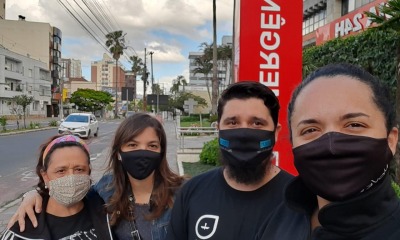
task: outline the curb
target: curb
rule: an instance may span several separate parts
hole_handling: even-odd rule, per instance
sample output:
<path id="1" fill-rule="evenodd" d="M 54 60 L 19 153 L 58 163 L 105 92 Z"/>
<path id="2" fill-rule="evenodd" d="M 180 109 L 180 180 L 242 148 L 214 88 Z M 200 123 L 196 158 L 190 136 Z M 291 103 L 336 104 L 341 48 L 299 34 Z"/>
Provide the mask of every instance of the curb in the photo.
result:
<path id="1" fill-rule="evenodd" d="M 56 129 L 59 127 L 44 127 L 42 128 L 33 129 L 29 129 L 22 131 L 20 131 L 0 133 L 0 136 L 4 136 L 20 134 L 31 132 L 41 131 L 46 130 L 52 129 Z"/>

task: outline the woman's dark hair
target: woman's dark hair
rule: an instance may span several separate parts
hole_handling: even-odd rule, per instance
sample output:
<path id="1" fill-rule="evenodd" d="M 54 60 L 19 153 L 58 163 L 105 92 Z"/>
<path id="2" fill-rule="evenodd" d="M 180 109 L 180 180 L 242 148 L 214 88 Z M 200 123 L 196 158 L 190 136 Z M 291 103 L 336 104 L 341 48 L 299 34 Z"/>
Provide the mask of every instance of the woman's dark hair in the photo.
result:
<path id="1" fill-rule="evenodd" d="M 244 100 L 248 99 L 253 98 L 261 99 L 264 103 L 264 104 L 269 110 L 273 121 L 276 127 L 278 123 L 278 119 L 279 111 L 280 107 L 278 99 L 275 95 L 272 90 L 267 87 L 259 82 L 246 81 L 244 82 L 238 82 L 231 85 L 226 89 L 223 92 L 218 102 L 217 112 L 218 114 L 218 123 L 220 122 L 222 114 L 223 114 L 224 108 L 227 102 L 233 99 L 237 99 Z"/>
<path id="2" fill-rule="evenodd" d="M 66 147 L 76 146 L 82 149 L 85 153 L 86 154 L 89 165 L 90 165 L 90 155 L 89 153 L 83 145 L 77 142 L 67 141 L 57 143 L 52 146 L 47 153 L 44 159 L 43 160 L 45 150 L 47 147 L 53 140 L 63 136 L 64 135 L 55 135 L 50 138 L 39 147 L 39 154 L 38 161 L 36 167 L 36 173 L 39 177 L 39 181 L 36 188 L 40 194 L 44 196 L 48 196 L 49 194 L 49 190 L 45 187 L 45 183 L 43 177 L 42 178 L 41 172 L 46 172 L 51 161 L 51 156 L 53 152 L 57 149 L 63 148 Z M 89 173 L 90 175 L 90 170 Z"/>
<path id="3" fill-rule="evenodd" d="M 157 119 L 145 113 L 136 113 L 123 121 L 116 131 L 111 151 L 108 167 L 108 171 L 113 173 L 113 181 L 110 187 L 115 190 L 106 207 L 108 212 L 111 213 L 111 224 L 115 225 L 122 219 L 131 220 L 128 209 L 133 210 L 128 198 L 131 193 L 131 188 L 127 172 L 123 169 L 122 162 L 118 159 L 118 155 L 123 145 L 139 135 L 148 127 L 154 129 L 160 141 L 162 161 L 154 175 L 154 183 L 151 201 L 151 213 L 146 218 L 150 220 L 159 218 L 164 212 L 166 208 L 172 208 L 175 192 L 181 185 L 184 179 L 177 175 L 170 170 L 166 157 L 167 144 L 166 141 L 166 135 L 162 125 Z"/>
<path id="4" fill-rule="evenodd" d="M 354 79 L 359 81 L 367 85 L 371 89 L 373 102 L 377 105 L 378 109 L 382 112 L 385 118 L 385 124 L 388 134 L 394 126 L 395 122 L 395 113 L 394 106 L 393 102 L 390 97 L 390 93 L 387 87 L 378 79 L 363 69 L 354 65 L 343 63 L 339 63 L 337 64 L 330 64 L 318 69 L 312 73 L 306 78 L 300 84 L 294 91 L 288 106 L 288 117 L 289 129 L 291 129 L 291 118 L 294 111 L 294 107 L 298 96 L 305 87 L 311 82 L 321 77 L 325 77 L 332 78 L 338 76 L 347 76 Z"/>

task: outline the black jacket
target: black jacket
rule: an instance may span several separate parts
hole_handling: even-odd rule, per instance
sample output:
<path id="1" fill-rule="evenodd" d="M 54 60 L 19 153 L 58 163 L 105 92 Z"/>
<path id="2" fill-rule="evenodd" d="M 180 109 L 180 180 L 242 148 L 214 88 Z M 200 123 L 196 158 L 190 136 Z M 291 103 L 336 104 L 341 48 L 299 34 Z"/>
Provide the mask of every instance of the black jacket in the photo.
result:
<path id="1" fill-rule="evenodd" d="M 380 184 L 360 195 L 354 198 L 344 201 L 331 203 L 320 209 L 318 217 L 321 226 L 316 228 L 311 234 L 311 240 L 400 240 L 400 202 L 391 185 L 391 180 L 390 176 L 386 176 Z M 298 176 L 288 186 L 286 190 L 286 198 L 288 205 L 297 211 L 310 216 L 317 205 L 317 200 L 315 195 L 311 193 Z M 299 238 L 293 238 L 294 240 Z"/>
<path id="2" fill-rule="evenodd" d="M 88 208 L 90 217 L 91 217 L 93 225 L 96 230 L 97 235 L 97 239 L 102 239 L 104 240 L 113 239 L 113 237 L 109 223 L 108 216 L 105 211 L 103 206 L 104 202 L 96 192 L 90 191 L 84 199 L 85 208 Z M 25 225 L 26 223 L 25 232 L 20 232 L 18 222 L 15 223 L 10 229 L 3 232 L 0 238 L 2 240 L 39 239 L 50 240 L 51 238 L 50 231 L 46 222 L 46 213 L 47 212 L 43 211 L 36 215 L 38 222 L 37 228 L 34 228 L 30 220 L 26 218 Z M 48 200 L 48 198 L 44 198 L 43 205 L 43 209 L 46 209 Z"/>

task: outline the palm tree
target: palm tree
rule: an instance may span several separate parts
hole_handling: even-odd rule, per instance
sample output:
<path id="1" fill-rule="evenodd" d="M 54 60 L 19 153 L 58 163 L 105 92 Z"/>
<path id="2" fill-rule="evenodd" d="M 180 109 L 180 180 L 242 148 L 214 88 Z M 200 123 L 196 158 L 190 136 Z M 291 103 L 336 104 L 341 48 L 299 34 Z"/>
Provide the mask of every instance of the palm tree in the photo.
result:
<path id="1" fill-rule="evenodd" d="M 171 88 L 170 87 L 170 92 L 174 94 L 175 96 L 179 91 L 181 85 L 183 88 L 183 92 L 184 90 L 185 92 L 184 87 L 187 86 L 187 82 L 185 78 L 183 77 L 185 76 L 179 75 L 178 75 L 176 79 L 173 79 L 173 84 Z"/>
<path id="2" fill-rule="evenodd" d="M 228 74 L 228 69 L 231 68 L 232 62 L 232 47 L 229 45 L 218 46 L 218 60 L 222 60 L 224 61 L 225 73 L 225 78 Z M 231 83 L 232 71 L 229 71 L 229 77 L 228 75 L 229 81 L 227 82 Z"/>
<path id="3" fill-rule="evenodd" d="M 210 91 L 209 81 L 209 77 L 208 76 L 211 71 L 213 67 L 213 65 L 210 60 L 207 56 L 205 53 L 204 55 L 196 58 L 195 61 L 195 62 L 197 66 L 193 71 L 194 75 L 195 75 L 198 73 L 204 74 L 206 82 L 206 86 L 210 101 L 210 103 L 212 103 L 212 99 Z"/>
<path id="4" fill-rule="evenodd" d="M 386 31 L 390 30 L 395 31 L 400 33 L 400 0 L 389 0 L 386 4 L 379 7 L 379 12 L 381 13 L 376 14 L 369 12 L 364 12 L 370 19 L 373 23 L 377 23 L 379 25 L 375 27 L 377 28 Z M 397 48 L 397 63 L 396 76 L 397 80 L 396 99 L 396 121 L 398 126 L 400 126 L 400 43 Z M 395 160 L 397 164 L 396 176 L 398 182 L 400 179 L 400 142 L 399 142 L 396 149 Z M 400 139 L 400 130 L 399 132 L 399 141 Z"/>
<path id="5" fill-rule="evenodd" d="M 123 51 L 126 47 L 125 46 L 125 36 L 126 34 L 122 33 L 124 32 L 120 30 L 118 31 L 111 32 L 106 35 L 107 40 L 106 41 L 106 45 L 109 49 L 110 51 L 113 55 L 113 57 L 116 61 L 116 69 L 115 90 L 116 92 L 115 97 L 115 118 L 117 118 L 118 114 L 118 61 L 121 55 L 123 55 Z"/>
<path id="6" fill-rule="evenodd" d="M 142 73 L 144 64 L 143 63 L 141 58 L 137 56 L 132 56 L 128 59 L 130 59 L 132 63 L 132 67 L 131 69 L 134 76 L 134 80 L 136 81 L 137 79 L 137 75 L 140 75 Z M 135 87 L 135 92 L 134 97 L 135 95 L 134 103 L 134 107 L 136 111 L 136 89 Z"/>
<path id="7" fill-rule="evenodd" d="M 216 24 L 216 0 L 213 0 L 213 70 L 212 89 L 212 93 L 211 110 L 212 114 L 216 114 L 217 110 L 218 88 L 219 82 L 217 74 L 218 73 L 217 58 L 217 43 Z"/>

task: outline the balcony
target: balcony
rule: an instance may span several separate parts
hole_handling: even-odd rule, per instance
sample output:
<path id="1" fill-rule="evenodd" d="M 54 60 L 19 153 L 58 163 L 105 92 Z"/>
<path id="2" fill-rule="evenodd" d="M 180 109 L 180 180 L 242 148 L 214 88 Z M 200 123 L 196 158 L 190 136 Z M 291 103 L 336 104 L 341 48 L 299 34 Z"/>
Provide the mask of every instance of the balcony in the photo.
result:
<path id="1" fill-rule="evenodd" d="M 13 71 L 9 70 L 8 69 L 6 65 L 5 72 L 5 78 L 12 79 L 16 80 L 21 81 L 23 77 L 22 71 L 17 70 Z"/>
<path id="2" fill-rule="evenodd" d="M 0 94 L 2 97 L 3 98 L 11 98 L 15 96 L 22 95 L 23 93 L 19 91 L 4 90 L 0 90 Z"/>

